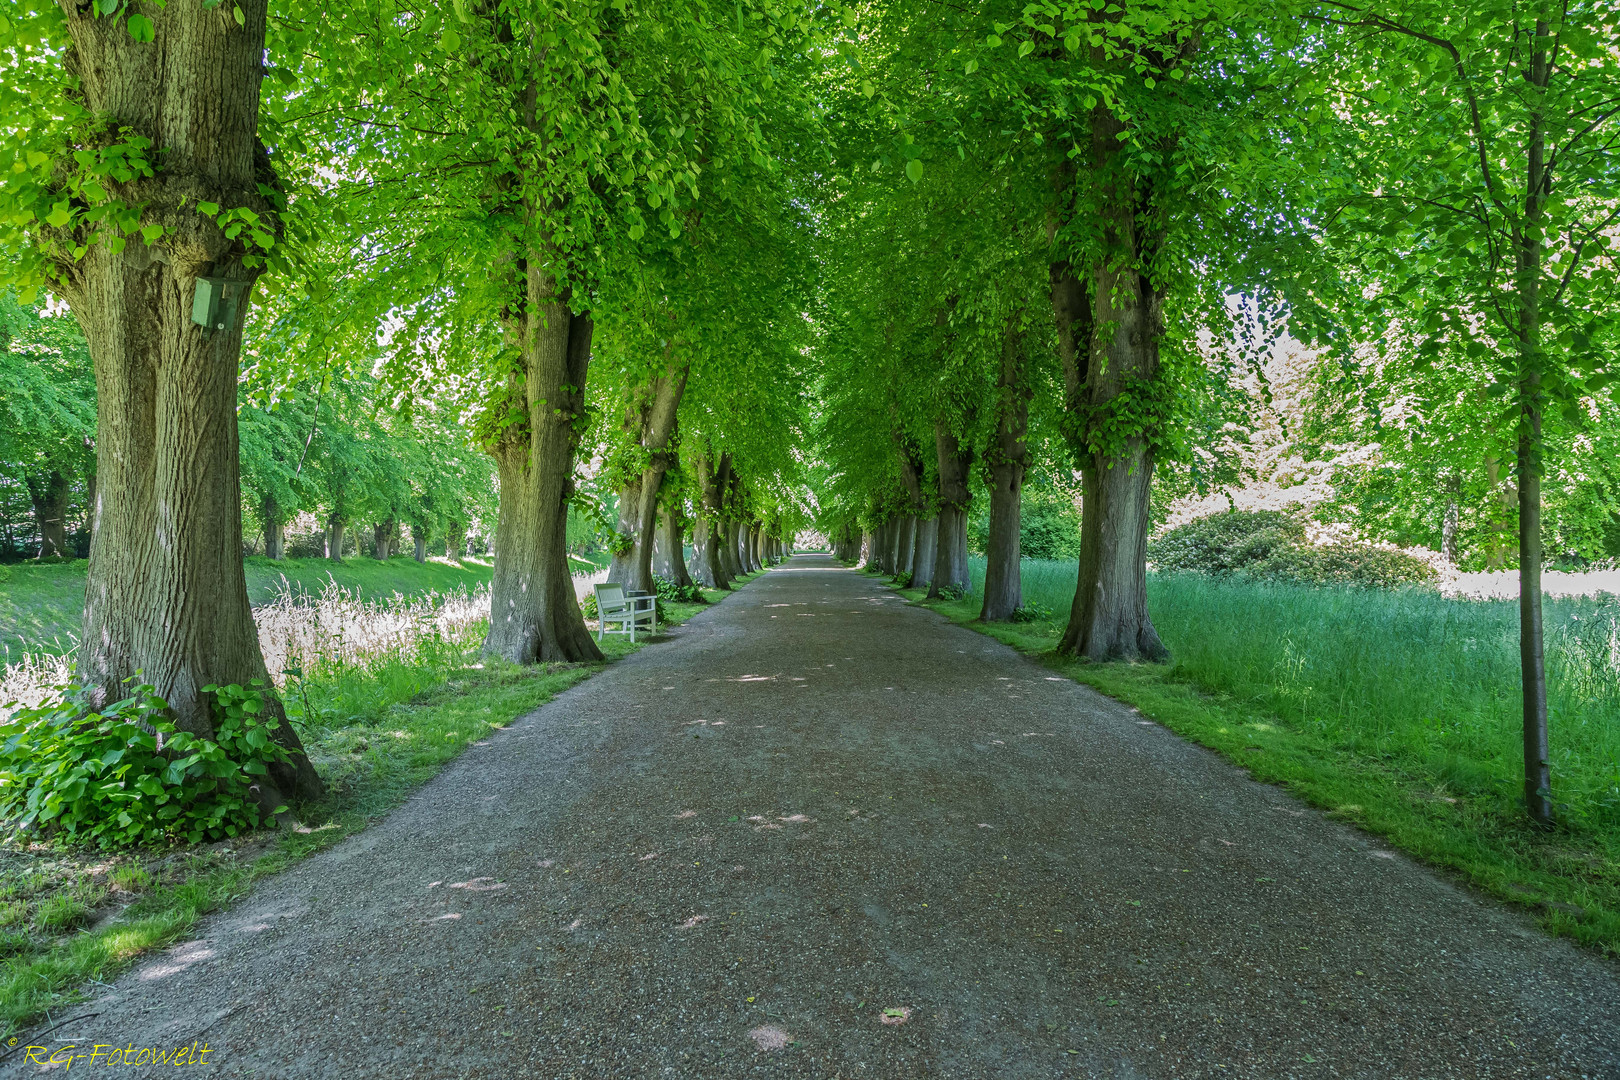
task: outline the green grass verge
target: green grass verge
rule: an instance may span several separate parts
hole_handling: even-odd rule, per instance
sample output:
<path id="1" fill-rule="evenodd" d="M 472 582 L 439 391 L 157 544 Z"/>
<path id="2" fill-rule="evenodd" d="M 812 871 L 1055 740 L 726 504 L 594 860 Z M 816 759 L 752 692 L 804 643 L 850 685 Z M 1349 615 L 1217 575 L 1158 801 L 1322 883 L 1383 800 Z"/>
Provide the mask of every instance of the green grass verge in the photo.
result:
<path id="1" fill-rule="evenodd" d="M 605 664 L 553 664 L 527 668 L 477 659 L 482 626 L 457 641 L 427 641 L 417 652 L 359 669 L 335 669 L 315 674 L 284 696 L 303 729 L 305 746 L 330 789 L 321 802 L 296 808 L 301 825 L 202 848 L 108 854 L 35 847 L 0 851 L 0 1039 L 81 999 L 84 983 L 111 978 L 142 954 L 185 938 L 199 918 L 242 897 L 255 882 L 380 820 L 462 751 L 602 669 Z M 609 638 L 602 646 L 608 663 L 657 642 Z M 709 605 L 667 602 L 665 625 L 679 625 Z M 712 603 L 726 594 L 705 590 Z"/>
<path id="2" fill-rule="evenodd" d="M 926 601 L 921 590 L 903 590 L 905 597 L 1034 657 L 1053 670 L 1132 706 L 1176 733 L 1221 753 L 1259 780 L 1284 786 L 1302 799 L 1382 838 L 1425 863 L 1450 871 L 1469 884 L 1501 900 L 1535 913 L 1546 929 L 1620 958 L 1620 837 L 1616 830 L 1578 821 L 1548 832 L 1529 825 L 1512 796 L 1454 795 L 1448 787 L 1446 771 L 1410 754 L 1380 753 L 1366 743 L 1346 741 L 1335 727 L 1320 728 L 1244 699 L 1194 676 L 1222 642 L 1211 642 L 1197 665 L 1095 664 L 1057 658 L 1053 651 L 1063 627 L 1055 618 L 1025 623 L 989 624 L 977 621 L 979 600 Z"/>

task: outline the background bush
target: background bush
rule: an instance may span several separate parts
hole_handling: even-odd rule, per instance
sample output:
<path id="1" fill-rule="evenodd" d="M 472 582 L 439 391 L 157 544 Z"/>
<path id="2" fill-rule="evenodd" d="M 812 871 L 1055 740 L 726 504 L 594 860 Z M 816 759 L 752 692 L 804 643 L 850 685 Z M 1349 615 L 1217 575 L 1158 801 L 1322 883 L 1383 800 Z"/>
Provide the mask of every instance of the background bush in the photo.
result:
<path id="1" fill-rule="evenodd" d="M 1422 560 L 1390 548 L 1350 541 L 1314 546 L 1307 541 L 1304 522 L 1280 511 L 1232 511 L 1203 517 L 1171 530 L 1148 544 L 1148 555 L 1159 572 L 1195 572 L 1216 575 L 1237 573 L 1252 579 L 1306 584 L 1388 588 L 1433 582 L 1434 568 Z"/>

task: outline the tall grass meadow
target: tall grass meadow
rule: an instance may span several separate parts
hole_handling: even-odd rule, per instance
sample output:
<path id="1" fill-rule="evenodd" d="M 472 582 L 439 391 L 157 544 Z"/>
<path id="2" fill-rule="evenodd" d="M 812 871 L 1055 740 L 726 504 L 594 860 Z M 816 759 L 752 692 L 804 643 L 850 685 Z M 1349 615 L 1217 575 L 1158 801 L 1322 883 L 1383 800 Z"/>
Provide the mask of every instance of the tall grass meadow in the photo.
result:
<path id="1" fill-rule="evenodd" d="M 1209 692 L 1226 694 L 1356 754 L 1429 779 L 1439 795 L 1516 802 L 1523 782 L 1517 602 L 1445 598 L 1432 588 L 1374 589 L 1294 585 L 1188 573 L 1149 576 L 1150 616 L 1173 656 L 1172 674 Z M 1620 597 L 1546 597 L 1544 603 L 1554 799 L 1563 805 L 1563 815 L 1596 827 L 1620 828 Z M 1021 583 L 1027 612 L 1059 632 L 1072 602 L 1078 570 L 1073 562 L 1024 560 Z M 973 559 L 975 591 L 983 584 L 983 559 Z"/>

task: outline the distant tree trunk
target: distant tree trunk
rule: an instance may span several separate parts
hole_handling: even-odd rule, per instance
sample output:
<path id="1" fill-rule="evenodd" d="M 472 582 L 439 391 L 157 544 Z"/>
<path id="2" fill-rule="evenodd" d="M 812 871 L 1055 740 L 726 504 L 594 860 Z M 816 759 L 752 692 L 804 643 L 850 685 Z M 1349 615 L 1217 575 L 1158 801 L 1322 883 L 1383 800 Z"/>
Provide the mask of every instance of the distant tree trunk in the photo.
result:
<path id="1" fill-rule="evenodd" d="M 864 530 L 861 539 L 860 548 L 855 561 L 864 567 L 872 567 L 880 542 L 877 532 L 873 530 Z"/>
<path id="2" fill-rule="evenodd" d="M 912 573 L 912 564 L 915 552 L 916 519 L 913 515 L 907 514 L 899 520 L 894 574 L 896 578 L 902 578 Z"/>
<path id="3" fill-rule="evenodd" d="M 1022 482 L 1028 464 L 1027 433 L 1030 392 L 1026 380 L 1023 336 L 1016 322 L 1021 313 L 1009 324 L 1003 336 L 998 398 L 997 430 L 994 443 L 987 457 L 991 482 L 989 532 L 986 553 L 986 575 L 980 619 L 984 621 L 1007 621 L 1022 606 L 1020 544 Z"/>
<path id="4" fill-rule="evenodd" d="M 711 469 L 711 460 L 705 455 L 699 455 L 695 462 L 701 502 L 694 536 L 693 575 L 699 583 L 707 587 L 729 590 L 731 586 L 730 577 L 725 568 L 722 551 L 724 531 L 722 512 L 722 497 L 729 480 L 730 464 L 728 455 L 721 455 L 718 464 Z"/>
<path id="5" fill-rule="evenodd" d="M 61 258 L 54 288 L 73 309 L 93 356 L 97 393 L 97 491 L 77 675 L 95 708 L 126 695 L 125 680 L 138 674 L 167 702 L 177 728 L 207 738 L 214 734 L 213 698 L 202 687 L 262 680 L 267 716 L 282 721 L 274 735 L 290 754 L 260 784 L 260 805 L 318 795 L 323 788 L 269 683 L 243 574 L 237 409 L 241 319 L 204 328 L 192 322 L 194 286 L 200 275 L 226 279 L 243 314 L 260 268 L 248 263 L 247 235 L 228 237 L 197 208 L 208 201 L 256 212 L 260 232 L 280 238 L 283 230 L 272 200 L 260 193 L 280 183 L 258 137 L 259 88 L 264 69 L 266 0 L 242 0 L 229 12 L 191 3 L 151 11 L 156 41 L 136 41 L 126 21 L 77 3 L 63 6 L 69 47 L 59 61 L 71 75 L 76 106 L 132 137 L 148 139 L 155 175 L 120 184 L 103 177 L 109 197 L 152 208 L 166 228 L 155 243 L 90 243 L 82 225 L 67 225 L 56 237 L 64 251 L 88 243 L 82 259 Z"/>
<path id="6" fill-rule="evenodd" d="M 1093 432 L 1084 428 L 1119 396 L 1158 378 L 1163 296 L 1144 270 L 1157 238 L 1142 233 L 1136 209 L 1151 202 L 1150 194 L 1117 163 L 1123 126 L 1108 110 L 1098 110 L 1092 117 L 1092 159 L 1099 175 L 1110 177 L 1098 226 L 1111 256 L 1091 268 L 1089 298 L 1067 262 L 1051 265 L 1052 301 L 1065 377 L 1065 432 L 1082 468 L 1084 495 L 1077 589 L 1059 652 L 1098 660 L 1163 660 L 1169 657 L 1149 618 L 1146 601 L 1146 547 L 1154 457 L 1144 436 L 1107 437 L 1102 451 L 1092 452 Z"/>
<path id="7" fill-rule="evenodd" d="M 889 521 L 883 521 L 874 527 L 872 534 L 872 542 L 867 561 L 867 568 L 880 573 L 887 572 L 888 556 L 891 545 L 891 530 Z"/>
<path id="8" fill-rule="evenodd" d="M 682 587 L 693 585 L 693 580 L 688 571 L 684 553 L 684 537 L 683 518 L 678 508 L 665 507 L 659 511 L 659 528 L 653 547 L 653 573 Z"/>
<path id="9" fill-rule="evenodd" d="M 527 424 L 513 425 L 493 451 L 500 479 L 500 508 L 495 540 L 495 567 L 491 588 L 491 623 L 483 651 L 517 663 L 600 660 L 603 656 L 586 628 L 576 597 L 567 556 L 567 508 L 571 493 L 579 418 L 583 413 L 593 325 L 589 314 L 573 314 L 566 296 L 544 268 L 549 260 L 535 252 L 525 267 L 522 310 L 512 329 L 521 349 L 523 366 L 511 388 L 526 403 Z"/>
<path id="10" fill-rule="evenodd" d="M 939 599 L 947 589 L 964 596 L 972 589 L 967 558 L 967 509 L 971 496 L 968 482 L 973 459 L 972 450 L 963 446 L 942 418 L 936 422 L 936 446 L 941 506 L 938 519 L 935 571 L 928 596 Z"/>
<path id="11" fill-rule="evenodd" d="M 736 581 L 744 572 L 737 555 L 737 539 L 738 523 L 733 517 L 723 517 L 717 522 L 718 538 L 718 547 L 720 566 L 729 582 L 734 586 Z"/>
<path id="12" fill-rule="evenodd" d="M 1458 565 L 1458 554 L 1457 545 L 1459 522 L 1460 480 L 1454 474 L 1448 480 L 1446 486 L 1448 497 L 1443 517 L 1441 535 L 1441 555 L 1448 564 L 1454 566 Z"/>
<path id="13" fill-rule="evenodd" d="M 912 587 L 922 589 L 930 589 L 937 562 L 937 549 L 939 530 L 939 519 L 935 516 L 919 520 L 916 529 L 915 553 L 913 561 L 913 574 Z"/>
<path id="14" fill-rule="evenodd" d="M 464 557 L 466 548 L 466 522 L 453 521 L 447 529 L 446 540 L 446 557 L 458 561 Z"/>
<path id="15" fill-rule="evenodd" d="M 664 476 L 674 462 L 669 450 L 676 427 L 678 410 L 690 369 L 687 363 L 671 363 L 647 385 L 636 390 L 624 424 L 648 457 L 642 472 L 621 491 L 619 506 L 619 533 L 632 539 L 628 550 L 615 556 L 606 580 L 623 584 L 632 591 L 653 592 L 652 551 L 658 519 L 657 504 Z"/>
<path id="16" fill-rule="evenodd" d="M 749 527 L 745 537 L 745 546 L 750 562 L 751 572 L 761 572 L 764 568 L 760 551 L 760 546 L 762 526 L 758 522 L 754 522 Z"/>
<path id="17" fill-rule="evenodd" d="M 39 558 L 66 556 L 70 554 L 67 541 L 66 523 L 69 494 L 69 483 L 59 470 L 53 469 L 43 477 L 27 476 L 27 484 L 40 537 Z"/>
<path id="18" fill-rule="evenodd" d="M 329 515 L 326 536 L 327 558 L 334 561 L 341 561 L 346 523 L 336 512 Z"/>
<path id="19" fill-rule="evenodd" d="M 396 523 L 391 519 L 374 525 L 374 557 L 381 561 L 387 561 L 392 555 Z"/>
<path id="20" fill-rule="evenodd" d="M 285 525 L 280 507 L 274 498 L 266 496 L 261 503 L 261 513 L 264 523 L 264 536 L 266 558 L 279 562 L 284 556 L 284 531 Z"/>
<path id="21" fill-rule="evenodd" d="M 419 563 L 425 563 L 427 557 L 429 544 L 429 536 L 427 530 L 413 525 L 411 532 L 414 548 L 414 560 Z"/>

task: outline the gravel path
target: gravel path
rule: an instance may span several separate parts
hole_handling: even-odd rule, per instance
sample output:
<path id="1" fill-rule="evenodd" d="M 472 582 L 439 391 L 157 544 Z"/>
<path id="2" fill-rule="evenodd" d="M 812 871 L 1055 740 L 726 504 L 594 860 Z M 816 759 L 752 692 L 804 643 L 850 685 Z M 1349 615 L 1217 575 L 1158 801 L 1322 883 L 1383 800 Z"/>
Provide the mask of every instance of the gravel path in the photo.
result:
<path id="1" fill-rule="evenodd" d="M 209 1076 L 442 1078 L 1019 1077 L 1620 1077 L 1620 974 L 1614 965 L 1543 935 L 1519 915 L 1477 898 L 1113 703 L 820 557 L 798 556 L 680 628 L 468 752 L 384 823 L 270 880 L 191 942 L 132 971 L 98 1004 L 99 1017 L 51 1036 L 122 1046 L 208 1042 Z"/>

